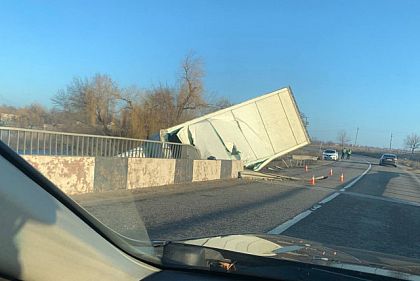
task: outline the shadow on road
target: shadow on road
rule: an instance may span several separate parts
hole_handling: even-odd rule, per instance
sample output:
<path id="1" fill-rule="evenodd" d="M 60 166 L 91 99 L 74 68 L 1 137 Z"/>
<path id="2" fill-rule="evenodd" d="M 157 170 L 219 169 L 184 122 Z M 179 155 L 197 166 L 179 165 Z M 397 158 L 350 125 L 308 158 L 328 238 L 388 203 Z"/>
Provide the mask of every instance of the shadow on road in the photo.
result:
<path id="1" fill-rule="evenodd" d="M 215 225 L 217 222 L 224 221 L 234 220 L 245 213 L 246 213 L 254 209 L 258 209 L 265 205 L 276 203 L 280 201 L 299 194 L 306 191 L 304 188 L 298 188 L 261 200 L 239 204 L 233 204 L 217 211 L 212 211 L 188 218 L 182 218 L 164 224 L 148 226 L 148 231 L 151 237 L 162 239 L 169 237 L 173 239 L 174 233 L 184 233 L 185 238 L 191 238 L 191 229 L 193 233 L 194 228 L 199 227 L 201 228 L 206 227 L 207 231 L 205 236 L 219 235 L 224 234 L 232 234 L 230 233 L 220 233 L 220 229 Z M 241 233 L 247 233 L 246 225 L 242 225 L 241 229 Z M 182 238 L 176 237 L 180 239 Z"/>
<path id="2" fill-rule="evenodd" d="M 418 250 L 420 246 L 420 211 L 419 207 L 388 200 L 379 200 L 371 197 L 355 196 L 345 192 L 335 199 L 329 202 L 301 221 L 286 231 L 285 235 L 311 240 L 330 245 L 342 246 L 416 258 L 420 258 L 420 254 Z M 399 170 L 384 167 L 370 172 L 352 187 L 348 191 L 385 198 L 384 193 L 390 187 L 400 187 L 407 183 L 406 179 L 398 180 L 392 180 L 404 176 Z"/>
<path id="3" fill-rule="evenodd" d="M 378 196 L 382 196 L 386 189 L 390 181 L 394 178 L 400 177 L 401 175 L 400 173 L 391 171 L 378 171 L 374 172 L 371 172 L 367 174 L 358 182 L 348 190 L 353 192 L 371 195 Z"/>
<path id="4" fill-rule="evenodd" d="M 389 254 L 415 258 L 420 258 L 420 253 L 418 250 L 420 243 L 419 237 L 420 233 L 420 208 L 406 205 L 367 198 L 351 196 L 344 193 L 321 208 L 289 229 L 283 234 L 288 236 L 316 241 L 334 247 L 333 245 L 380 252 Z"/>

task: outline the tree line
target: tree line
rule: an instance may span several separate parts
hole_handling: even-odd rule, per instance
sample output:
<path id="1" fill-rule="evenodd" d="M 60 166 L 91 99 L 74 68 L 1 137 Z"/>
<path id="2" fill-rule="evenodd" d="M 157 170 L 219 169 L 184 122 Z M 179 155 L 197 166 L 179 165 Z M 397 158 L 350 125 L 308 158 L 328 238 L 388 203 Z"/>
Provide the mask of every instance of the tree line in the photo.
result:
<path id="1" fill-rule="evenodd" d="M 200 58 L 193 54 L 188 54 L 181 62 L 176 85 L 161 84 L 149 89 L 141 89 L 136 86 L 121 88 L 116 81 L 106 74 L 97 74 L 91 77 L 84 78 L 76 77 L 65 88 L 58 91 L 52 98 L 53 107 L 48 109 L 38 103 L 19 108 L 4 106 L 0 107 L 0 113 L 12 113 L 18 117 L 14 121 L 17 127 L 30 128 L 45 128 L 45 123 L 50 128 L 61 131 L 138 138 L 150 138 L 154 133 L 158 133 L 160 129 L 170 127 L 207 113 L 233 105 L 225 98 L 209 97 L 205 92 L 203 79 L 205 74 L 203 62 Z"/>
<path id="2" fill-rule="evenodd" d="M 404 140 L 404 146 L 412 153 L 410 154 L 414 154 L 415 151 L 420 148 L 420 135 L 415 133 L 410 133 L 412 134 L 407 135 Z M 348 134 L 345 130 L 338 131 L 337 138 L 338 143 L 343 149 L 345 145 L 348 145 L 351 140 L 351 139 Z"/>

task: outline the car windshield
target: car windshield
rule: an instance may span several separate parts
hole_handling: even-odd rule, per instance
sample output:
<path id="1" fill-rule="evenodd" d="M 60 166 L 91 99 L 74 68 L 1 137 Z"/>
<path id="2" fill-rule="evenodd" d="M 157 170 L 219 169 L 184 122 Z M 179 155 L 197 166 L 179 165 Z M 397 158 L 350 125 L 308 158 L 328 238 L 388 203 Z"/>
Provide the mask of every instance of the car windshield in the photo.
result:
<path id="1" fill-rule="evenodd" d="M 420 18 L 420 1 L 303 1 L 299 0 L 265 1 L 180 1 L 105 1 L 9 2 L 0 3 L 0 139 L 54 183 L 57 187 L 109 229 L 117 246 L 119 238 L 132 243 L 132 257 L 139 251 L 158 258 L 163 254 L 152 241 L 174 241 L 241 252 L 268 258 L 315 263 L 338 267 L 338 262 L 418 275 L 420 270 L 420 129 L 418 118 L 420 99 Z"/>

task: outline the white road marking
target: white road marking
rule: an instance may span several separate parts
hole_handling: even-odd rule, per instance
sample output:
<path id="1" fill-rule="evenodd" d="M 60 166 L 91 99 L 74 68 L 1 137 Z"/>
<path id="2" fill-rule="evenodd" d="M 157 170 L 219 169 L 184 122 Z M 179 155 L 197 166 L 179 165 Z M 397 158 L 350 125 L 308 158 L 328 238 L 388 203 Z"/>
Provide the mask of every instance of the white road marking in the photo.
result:
<path id="1" fill-rule="evenodd" d="M 367 169 L 359 176 L 351 182 L 344 187 L 342 188 L 345 190 L 349 188 L 359 181 L 362 177 L 366 175 L 370 170 L 372 165 L 371 164 L 370 162 L 367 162 L 369 165 Z"/>
<path id="2" fill-rule="evenodd" d="M 365 163 L 369 164 L 368 168 L 359 176 L 352 181 L 341 189 L 339 190 L 342 192 L 336 192 L 330 195 L 322 200 L 316 204 L 310 209 L 303 212 L 297 215 L 291 219 L 285 222 L 271 230 L 266 233 L 269 234 L 280 234 L 292 226 L 311 214 L 314 211 L 320 208 L 326 203 L 334 199 L 335 198 L 347 189 L 351 187 L 355 184 L 364 176 L 369 172 L 372 166 L 370 162 Z"/>
<path id="3" fill-rule="evenodd" d="M 317 204 L 324 204 L 332 200 L 340 194 L 341 193 L 336 192 L 332 194 L 325 198 Z"/>
<path id="4" fill-rule="evenodd" d="M 295 224 L 312 213 L 312 211 L 311 210 L 307 210 L 299 214 L 293 218 L 280 225 L 268 232 L 268 234 L 279 234 L 283 232 L 287 229 Z"/>

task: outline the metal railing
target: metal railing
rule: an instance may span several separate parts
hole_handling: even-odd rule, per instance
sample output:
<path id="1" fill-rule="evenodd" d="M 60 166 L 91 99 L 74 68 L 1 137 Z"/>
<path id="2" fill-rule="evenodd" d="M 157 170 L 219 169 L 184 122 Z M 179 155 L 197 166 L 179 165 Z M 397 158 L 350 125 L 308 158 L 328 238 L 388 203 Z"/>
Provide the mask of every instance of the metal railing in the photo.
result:
<path id="1" fill-rule="evenodd" d="M 0 139 L 19 154 L 24 155 L 41 155 L 64 156 L 81 156 L 104 157 L 124 157 L 147 158 L 184 159 L 200 159 L 200 152 L 193 146 L 184 144 L 137 139 L 92 135 L 80 134 L 18 128 L 8 127 L 0 127 Z"/>

